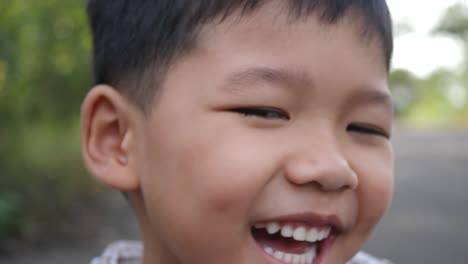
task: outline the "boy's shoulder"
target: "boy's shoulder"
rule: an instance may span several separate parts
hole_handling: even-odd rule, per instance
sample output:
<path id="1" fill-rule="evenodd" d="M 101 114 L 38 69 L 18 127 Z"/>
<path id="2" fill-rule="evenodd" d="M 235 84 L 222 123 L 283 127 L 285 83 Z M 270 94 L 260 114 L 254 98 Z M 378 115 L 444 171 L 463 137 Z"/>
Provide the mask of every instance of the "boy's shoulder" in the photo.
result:
<path id="1" fill-rule="evenodd" d="M 93 259 L 90 264 L 141 264 L 143 252 L 143 246 L 141 242 L 137 241 L 116 241 L 107 246 L 102 255 Z"/>
<path id="2" fill-rule="evenodd" d="M 352 260 L 347 263 L 348 264 L 394 264 L 394 263 L 388 260 L 384 259 L 380 259 L 372 256 L 364 252 L 359 252 Z"/>
<path id="3" fill-rule="evenodd" d="M 118 241 L 111 244 L 107 247 L 102 255 L 93 259 L 90 264 L 141 264 L 143 252 L 143 246 L 141 242 L 137 241 Z M 393 264 L 389 261 L 376 258 L 368 254 L 363 252 L 359 252 L 352 260 L 346 264 Z"/>

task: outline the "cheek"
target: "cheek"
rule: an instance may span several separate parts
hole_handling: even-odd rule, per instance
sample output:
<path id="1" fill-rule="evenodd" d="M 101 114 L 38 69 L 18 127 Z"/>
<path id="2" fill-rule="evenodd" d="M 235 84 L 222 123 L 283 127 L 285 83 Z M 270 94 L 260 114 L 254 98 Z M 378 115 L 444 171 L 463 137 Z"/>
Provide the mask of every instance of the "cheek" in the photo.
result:
<path id="1" fill-rule="evenodd" d="M 391 152 L 389 154 L 385 153 L 385 155 L 376 155 L 362 160 L 366 161 L 365 165 L 359 172 L 361 176 L 360 178 L 358 194 L 359 204 L 359 224 L 367 230 L 372 230 L 381 218 L 390 204 L 393 193 L 394 178 L 393 171 L 393 160 Z"/>
<path id="2" fill-rule="evenodd" d="M 149 154 L 145 155 L 153 158 L 146 161 L 150 166 L 144 178 L 143 189 L 148 185 L 152 187 L 145 192 L 150 194 L 156 202 L 164 206 L 161 201 L 183 201 L 183 205 L 179 204 L 171 209 L 174 214 L 176 209 L 180 217 L 193 217 L 193 210 L 198 218 L 222 219 L 232 222 L 233 220 L 245 222 L 247 213 L 255 198 L 259 194 L 271 175 L 272 163 L 268 158 L 267 150 L 251 137 L 233 129 L 208 128 L 201 131 L 193 130 L 188 133 L 174 133 L 173 131 L 165 137 L 158 137 L 157 142 L 150 143 L 155 147 L 149 149 Z M 217 133 L 213 131 L 223 131 L 223 133 Z"/>
<path id="3" fill-rule="evenodd" d="M 169 247 L 174 252 L 189 263 L 196 263 L 194 259 L 218 259 L 218 261 L 207 261 L 203 263 L 220 263 L 221 256 L 229 256 L 233 254 L 233 249 L 249 245 L 248 213 L 255 198 L 268 180 L 272 163 L 268 161 L 264 148 L 260 147 L 258 141 L 255 146 L 250 136 L 241 137 L 241 133 L 224 129 L 222 133 L 214 133 L 209 131 L 222 131 L 211 127 L 202 133 L 193 130 L 186 134 L 172 132 L 163 137 L 161 136 L 146 147 L 147 166 L 143 173 L 142 182 L 143 193 L 147 202 L 146 207 L 152 227 Z"/>
<path id="4" fill-rule="evenodd" d="M 355 224 L 351 231 L 344 237 L 337 252 L 336 257 L 343 257 L 345 260 L 351 258 L 354 254 L 360 250 L 369 237 L 371 233 L 382 217 L 385 211 L 389 205 L 393 194 L 393 155 L 390 147 L 383 151 L 374 152 L 370 151 L 365 151 L 355 154 L 356 159 L 351 161 L 355 170 L 359 176 L 359 184 L 357 192 L 357 197 L 358 201 L 357 212 L 358 216 Z M 344 263 L 337 260 L 331 263 Z"/>
<path id="5" fill-rule="evenodd" d="M 224 135 L 222 139 L 215 136 L 208 139 L 197 140 L 198 144 L 189 146 L 184 150 L 179 150 L 178 153 L 183 153 L 180 158 L 180 162 L 182 166 L 191 165 L 183 169 L 186 173 L 182 174 L 191 178 L 186 181 L 191 182 L 191 187 L 197 200 L 203 211 L 234 218 L 241 218 L 245 219 L 246 214 L 255 198 L 262 189 L 271 174 L 270 172 L 271 162 L 268 162 L 266 153 L 262 153 L 264 148 L 249 144 L 248 138 L 229 136 Z M 195 155 L 186 155 L 191 152 Z M 224 139 L 229 137 L 229 142 Z"/>
<path id="6" fill-rule="evenodd" d="M 369 180 L 363 185 L 362 189 L 360 196 L 360 202 L 362 210 L 363 211 L 366 222 L 378 222 L 390 204 L 392 198 L 393 192 L 393 173 L 388 172 L 387 175 L 383 173 L 377 176 L 373 179 Z"/>

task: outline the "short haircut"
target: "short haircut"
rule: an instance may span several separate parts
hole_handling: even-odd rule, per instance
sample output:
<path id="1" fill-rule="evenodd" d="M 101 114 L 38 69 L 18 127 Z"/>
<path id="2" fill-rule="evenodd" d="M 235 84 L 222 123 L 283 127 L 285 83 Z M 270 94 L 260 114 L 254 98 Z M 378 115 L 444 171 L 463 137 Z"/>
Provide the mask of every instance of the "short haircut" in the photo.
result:
<path id="1" fill-rule="evenodd" d="M 112 86 L 128 97 L 145 111 L 149 108 L 158 87 L 162 82 L 170 65 L 177 59 L 191 50 L 196 44 L 197 36 L 204 25 L 218 18 L 225 18 L 237 10 L 242 15 L 250 13 L 260 8 L 262 4 L 270 0 L 89 0 L 88 10 L 93 38 L 94 75 L 96 84 L 107 84 Z M 319 12 L 320 21 L 331 25 L 347 14 L 351 9 L 362 18 L 363 32 L 380 40 L 387 69 L 389 71 L 393 48 L 393 38 L 391 17 L 385 0 L 283 0 L 292 15 L 299 17 L 306 16 Z"/>

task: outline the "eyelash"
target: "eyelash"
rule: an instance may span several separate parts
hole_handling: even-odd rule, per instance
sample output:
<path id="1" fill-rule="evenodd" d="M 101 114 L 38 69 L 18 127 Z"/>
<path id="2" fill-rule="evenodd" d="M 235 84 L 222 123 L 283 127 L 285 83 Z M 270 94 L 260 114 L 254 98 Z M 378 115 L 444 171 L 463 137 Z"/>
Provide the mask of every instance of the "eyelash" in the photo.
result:
<path id="1" fill-rule="evenodd" d="M 369 125 L 353 124 L 351 124 L 347 126 L 347 131 L 350 132 L 365 134 L 380 136 L 387 138 L 389 138 L 389 136 L 386 132 L 381 129 L 373 127 Z"/>
<path id="2" fill-rule="evenodd" d="M 273 119 L 290 120 L 289 114 L 284 111 L 280 109 L 267 107 L 246 107 L 242 108 L 236 108 L 229 111 L 231 111 L 242 115 L 246 117 L 255 117 L 265 119 Z M 389 138 L 389 135 L 384 131 L 382 129 L 376 128 L 370 125 L 358 124 L 349 124 L 346 129 L 349 133 L 350 132 L 373 135 L 382 137 Z"/>
<path id="3" fill-rule="evenodd" d="M 231 110 L 231 111 L 242 115 L 246 117 L 254 117 L 266 119 L 273 119 L 290 120 L 290 118 L 289 114 L 282 110 L 276 108 L 262 107 L 246 107 L 244 108 L 236 108 Z"/>

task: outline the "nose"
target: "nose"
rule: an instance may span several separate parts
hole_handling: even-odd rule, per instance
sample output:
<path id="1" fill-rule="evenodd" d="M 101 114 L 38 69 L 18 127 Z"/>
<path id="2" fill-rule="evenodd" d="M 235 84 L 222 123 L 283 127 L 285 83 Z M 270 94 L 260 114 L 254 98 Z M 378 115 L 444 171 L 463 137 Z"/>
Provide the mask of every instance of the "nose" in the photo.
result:
<path id="1" fill-rule="evenodd" d="M 347 189 L 356 189 L 358 185 L 358 175 L 350 165 L 347 159 L 336 150 L 331 147 L 323 148 L 323 147 L 303 151 L 294 155 L 286 162 L 285 169 L 285 176 L 289 182 L 298 185 L 312 184 L 317 186 L 320 190 L 328 192 L 334 192 Z"/>

